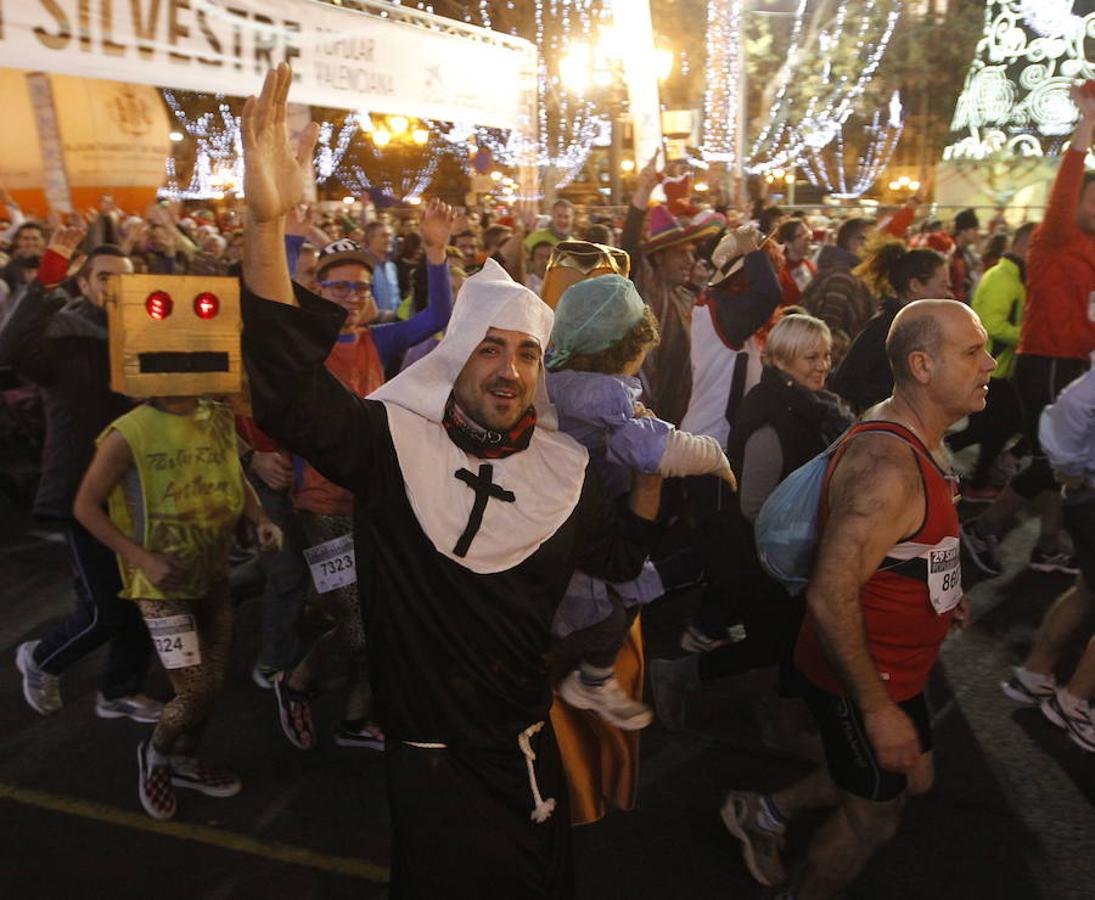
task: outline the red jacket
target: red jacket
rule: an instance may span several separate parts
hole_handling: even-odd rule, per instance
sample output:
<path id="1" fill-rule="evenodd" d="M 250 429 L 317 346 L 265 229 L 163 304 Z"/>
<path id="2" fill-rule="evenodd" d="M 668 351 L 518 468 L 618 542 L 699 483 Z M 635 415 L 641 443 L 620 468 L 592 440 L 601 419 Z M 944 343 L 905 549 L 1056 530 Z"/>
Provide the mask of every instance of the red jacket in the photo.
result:
<path id="1" fill-rule="evenodd" d="M 1044 220 L 1033 234 L 1028 261 L 1028 294 L 1017 353 L 1085 361 L 1095 349 L 1095 245 L 1095 236 L 1082 231 L 1077 224 L 1076 219 L 1084 173 L 1084 151 L 1069 150 L 1063 157 Z"/>

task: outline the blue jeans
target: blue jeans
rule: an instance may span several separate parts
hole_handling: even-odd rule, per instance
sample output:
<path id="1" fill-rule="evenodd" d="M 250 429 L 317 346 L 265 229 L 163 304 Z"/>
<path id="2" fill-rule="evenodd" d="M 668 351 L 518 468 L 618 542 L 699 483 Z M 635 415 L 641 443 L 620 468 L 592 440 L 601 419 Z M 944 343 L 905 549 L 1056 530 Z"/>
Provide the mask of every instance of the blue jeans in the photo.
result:
<path id="1" fill-rule="evenodd" d="M 289 493 L 271 490 L 257 475 L 249 473 L 249 478 L 268 517 L 283 530 L 284 540 L 282 551 L 259 554 L 259 565 L 266 579 L 262 602 L 260 665 L 279 670 L 290 670 L 297 663 L 299 652 L 299 625 L 310 577 L 302 551 L 307 545 L 299 519 L 293 508 Z"/>
<path id="2" fill-rule="evenodd" d="M 67 533 L 67 543 L 73 559 L 77 608 L 43 637 L 34 651 L 34 662 L 47 673 L 58 676 L 74 663 L 109 641 L 107 664 L 101 680 L 101 691 L 108 700 L 142 692 L 152 648 L 151 642 L 136 603 L 118 596 L 122 586 L 116 555 L 73 521 Z"/>

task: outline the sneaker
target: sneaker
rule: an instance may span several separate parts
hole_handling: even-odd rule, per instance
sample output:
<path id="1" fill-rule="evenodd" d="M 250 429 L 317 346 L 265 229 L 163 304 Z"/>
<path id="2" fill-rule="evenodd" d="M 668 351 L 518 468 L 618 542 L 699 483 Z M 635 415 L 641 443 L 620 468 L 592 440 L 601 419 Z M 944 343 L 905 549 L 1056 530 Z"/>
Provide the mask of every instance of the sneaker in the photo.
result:
<path id="1" fill-rule="evenodd" d="M 1041 711 L 1049 721 L 1067 731 L 1072 741 L 1088 752 L 1095 752 L 1095 726 L 1090 705 L 1085 703 L 1078 710 L 1070 711 L 1060 700 L 1064 689 L 1059 689 L 1041 703 Z"/>
<path id="2" fill-rule="evenodd" d="M 16 664 L 23 677 L 23 693 L 28 704 L 41 715 L 51 715 L 59 711 L 63 705 L 60 692 L 59 677 L 45 672 L 34 662 L 33 654 L 40 641 L 32 641 L 19 644 L 16 656 Z"/>
<path id="3" fill-rule="evenodd" d="M 176 787 L 194 790 L 211 797 L 230 797 L 239 793 L 242 787 L 240 778 L 230 771 L 211 767 L 195 759 L 172 759 L 170 771 L 171 784 Z"/>
<path id="4" fill-rule="evenodd" d="M 981 572 L 991 577 L 999 576 L 1004 570 L 997 556 L 998 539 L 994 536 L 981 537 L 976 532 L 971 521 L 960 526 L 961 543 L 966 550 L 970 558 Z"/>
<path id="5" fill-rule="evenodd" d="M 1037 705 L 1054 695 L 1056 688 L 1055 680 L 1051 676 L 1035 685 L 1031 685 L 1023 681 L 1019 675 L 1018 670 L 1013 668 L 1013 675 L 1009 680 L 1000 682 L 1001 689 L 1006 696 L 1014 701 L 1024 705 Z"/>
<path id="6" fill-rule="evenodd" d="M 381 729 L 375 723 L 367 723 L 359 730 L 348 729 L 342 724 L 337 731 L 334 738 L 336 745 L 344 747 L 365 748 L 383 751 L 385 747 L 385 737 Z"/>
<path id="7" fill-rule="evenodd" d="M 274 688 L 274 679 L 280 670 L 264 665 L 260 663 L 256 663 L 252 670 L 251 675 L 252 681 L 260 688 L 268 690 Z"/>
<path id="8" fill-rule="evenodd" d="M 95 712 L 98 717 L 108 719 L 127 717 L 135 721 L 143 723 L 154 723 L 159 721 L 163 708 L 163 703 L 141 694 L 137 694 L 113 699 L 106 699 L 100 691 L 96 697 Z"/>
<path id="9" fill-rule="evenodd" d="M 558 695 L 573 708 L 591 710 L 608 723 L 627 731 L 639 730 L 649 725 L 653 718 L 653 712 L 648 706 L 628 696 L 614 676 L 598 686 L 590 686 L 581 681 L 579 672 L 575 671 L 570 673 L 560 686 Z"/>
<path id="10" fill-rule="evenodd" d="M 729 636 L 725 638 L 717 638 L 709 636 L 694 625 L 689 625 L 681 635 L 679 641 L 679 646 L 688 653 L 706 653 L 727 645 L 732 642 Z"/>
<path id="11" fill-rule="evenodd" d="M 274 678 L 274 689 L 278 707 L 280 724 L 283 732 L 292 745 L 299 749 L 308 750 L 315 746 L 315 731 L 310 702 L 310 696 L 308 692 L 294 690 L 287 683 L 287 675 L 280 671 Z"/>
<path id="12" fill-rule="evenodd" d="M 1029 568 L 1035 571 L 1046 573 L 1057 572 L 1075 576 L 1080 570 L 1076 557 L 1060 549 L 1049 551 L 1044 550 L 1036 546 L 1032 551 L 1029 563 Z"/>
<path id="13" fill-rule="evenodd" d="M 137 754 L 139 771 L 138 790 L 141 803 L 146 812 L 154 819 L 165 820 L 173 818 L 176 812 L 177 805 L 172 783 L 171 769 L 168 765 L 150 766 L 147 759 L 146 742 L 142 741 L 138 744 Z"/>
<path id="14" fill-rule="evenodd" d="M 720 811 L 724 823 L 731 834 L 741 842 L 743 859 L 749 871 L 758 882 L 765 886 L 774 887 L 785 881 L 787 876 L 780 856 L 784 843 L 784 835 L 760 827 L 757 818 L 761 796 L 754 792 L 730 791 Z"/>
<path id="15" fill-rule="evenodd" d="M 665 729 L 671 732 L 678 732 L 684 729 L 687 696 L 690 690 L 698 686 L 695 656 L 690 656 L 675 660 L 661 659 L 652 659 L 649 666 L 651 690 L 655 711 L 659 721 Z"/>

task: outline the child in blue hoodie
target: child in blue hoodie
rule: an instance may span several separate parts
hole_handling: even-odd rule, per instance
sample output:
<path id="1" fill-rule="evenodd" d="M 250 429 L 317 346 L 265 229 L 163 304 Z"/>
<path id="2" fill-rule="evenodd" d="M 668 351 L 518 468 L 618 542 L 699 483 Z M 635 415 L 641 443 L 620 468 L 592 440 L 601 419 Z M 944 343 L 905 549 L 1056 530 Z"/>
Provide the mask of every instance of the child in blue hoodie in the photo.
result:
<path id="1" fill-rule="evenodd" d="M 575 283 L 562 296 L 556 309 L 547 379 L 549 395 L 559 414 L 560 429 L 586 447 L 609 492 L 616 497 L 629 491 L 632 471 L 674 477 L 715 474 L 734 484 L 730 464 L 716 439 L 682 432 L 641 405 L 642 386 L 638 374 L 647 352 L 659 341 L 655 319 L 630 280 L 617 275 L 604 275 Z M 568 656 L 577 656 L 581 663 L 560 683 L 560 696 L 573 707 L 593 710 L 606 721 L 625 730 L 638 730 L 652 721 L 650 708 L 627 695 L 614 677 L 614 661 L 627 636 L 637 608 L 663 594 L 666 589 L 657 570 L 648 562 L 638 580 L 613 585 L 576 571 L 553 621 L 553 635 L 569 645 Z"/>

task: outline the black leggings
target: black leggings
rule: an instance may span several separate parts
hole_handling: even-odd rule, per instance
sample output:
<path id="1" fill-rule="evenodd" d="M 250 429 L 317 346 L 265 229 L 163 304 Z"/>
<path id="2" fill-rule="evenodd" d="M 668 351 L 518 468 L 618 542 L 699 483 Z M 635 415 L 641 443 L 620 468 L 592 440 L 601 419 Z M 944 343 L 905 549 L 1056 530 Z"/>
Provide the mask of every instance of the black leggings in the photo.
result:
<path id="1" fill-rule="evenodd" d="M 1024 432 L 1023 410 L 1015 386 L 1008 379 L 998 378 L 990 381 L 985 410 L 970 415 L 968 427 L 948 437 L 947 446 L 954 452 L 976 444 L 980 446 L 977 461 L 969 481 L 974 488 L 982 488 L 986 486 L 992 465 L 1012 436 Z"/>
<path id="2" fill-rule="evenodd" d="M 1041 413 L 1046 406 L 1054 402 L 1063 388 L 1086 372 L 1089 366 L 1088 360 L 1063 359 L 1025 354 L 1017 356 L 1014 380 L 1021 407 L 1025 429 L 1034 455 L 1030 465 L 1011 480 L 1011 488 L 1025 500 L 1032 501 L 1043 492 L 1056 489 L 1055 479 L 1038 440 L 1038 430 Z"/>

